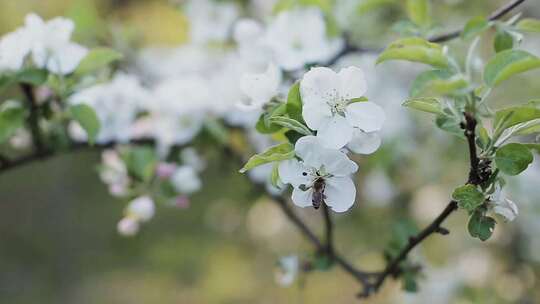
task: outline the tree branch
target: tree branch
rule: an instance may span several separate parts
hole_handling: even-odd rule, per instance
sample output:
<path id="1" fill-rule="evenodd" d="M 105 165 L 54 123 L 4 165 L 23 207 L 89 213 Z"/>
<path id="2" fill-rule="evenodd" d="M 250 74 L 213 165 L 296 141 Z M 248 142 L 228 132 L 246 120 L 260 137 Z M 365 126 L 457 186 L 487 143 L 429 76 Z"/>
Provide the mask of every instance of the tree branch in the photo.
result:
<path id="1" fill-rule="evenodd" d="M 333 257 L 334 253 L 333 232 L 333 224 L 331 216 L 330 211 L 326 203 L 323 203 L 322 210 L 325 226 L 325 250 L 329 257 Z"/>
<path id="2" fill-rule="evenodd" d="M 39 106 L 38 106 L 34 95 L 33 88 L 30 84 L 22 83 L 21 82 L 20 87 L 26 99 L 29 109 L 29 113 L 28 122 L 33 144 L 37 154 L 43 154 L 46 150 L 45 146 L 39 125 Z"/>

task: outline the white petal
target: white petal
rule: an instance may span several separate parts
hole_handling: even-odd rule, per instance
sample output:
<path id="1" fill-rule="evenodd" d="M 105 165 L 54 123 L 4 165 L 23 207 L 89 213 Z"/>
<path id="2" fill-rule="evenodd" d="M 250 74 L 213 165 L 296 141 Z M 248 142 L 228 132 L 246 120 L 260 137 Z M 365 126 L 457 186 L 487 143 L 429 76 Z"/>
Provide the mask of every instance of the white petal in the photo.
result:
<path id="1" fill-rule="evenodd" d="M 497 214 L 501 216 L 506 220 L 508 221 L 512 221 L 517 217 L 518 213 L 518 209 L 516 204 L 512 201 L 506 198 L 505 199 L 501 201 L 495 202 L 495 206 L 493 207 L 493 211 Z"/>
<path id="2" fill-rule="evenodd" d="M 347 177 L 336 177 L 332 178 L 326 179 L 326 187 L 324 192 L 326 196 L 325 201 L 328 206 L 335 212 L 344 212 L 351 208 L 355 201 L 356 191 L 355 185 L 351 179 Z"/>
<path id="3" fill-rule="evenodd" d="M 53 73 L 60 74 L 64 75 L 72 73 L 78 66 L 82 59 L 87 55 L 88 51 L 86 48 L 74 43 L 71 43 L 55 51 L 50 57 L 47 64 L 47 69 Z"/>
<path id="4" fill-rule="evenodd" d="M 339 115 L 334 115 L 332 119 L 325 124 L 320 127 L 317 133 L 317 137 L 323 146 L 330 149 L 339 149 L 345 146 L 352 138 L 353 128 L 345 118 Z"/>
<path id="5" fill-rule="evenodd" d="M 303 107 L 302 115 L 308 127 L 314 130 L 318 130 L 321 126 L 326 124 L 332 119 L 332 115 L 330 106 L 326 104 L 305 104 Z"/>
<path id="6" fill-rule="evenodd" d="M 380 147 L 381 143 L 381 139 L 377 133 L 375 132 L 368 133 L 364 132 L 357 128 L 355 128 L 353 132 L 353 136 L 351 141 L 349 142 L 347 146 L 351 151 L 355 153 L 368 155 L 373 153 Z"/>
<path id="7" fill-rule="evenodd" d="M 327 149 L 321 152 L 320 158 L 325 169 L 327 173 L 334 175 L 332 176 L 344 177 L 350 175 L 358 170 L 358 165 L 347 157 L 347 155 L 340 151 L 336 150 Z"/>
<path id="8" fill-rule="evenodd" d="M 367 84 L 364 73 L 361 69 L 357 67 L 351 66 L 343 69 L 339 72 L 338 76 L 340 80 L 340 88 L 339 92 L 341 97 L 347 100 L 358 98 L 364 96 L 367 90 Z"/>
<path id="9" fill-rule="evenodd" d="M 183 194 L 190 194 L 198 191 L 201 189 L 202 183 L 197 174 L 196 170 L 192 167 L 187 165 L 182 166 L 178 167 L 171 177 L 171 181 L 175 189 L 179 192 Z"/>
<path id="10" fill-rule="evenodd" d="M 354 102 L 356 103 L 349 104 L 346 109 L 346 115 L 347 119 L 352 126 L 357 127 L 366 132 L 372 132 L 380 130 L 386 118 L 386 116 L 382 108 L 376 104 L 372 102 Z"/>
<path id="11" fill-rule="evenodd" d="M 256 20 L 244 18 L 237 21 L 234 26 L 233 35 L 235 42 L 240 44 L 245 43 L 252 43 L 261 37 L 263 33 L 263 29 L 261 25 Z"/>
<path id="12" fill-rule="evenodd" d="M 155 210 L 155 206 L 153 200 L 148 196 L 141 196 L 131 201 L 127 207 L 127 212 L 128 216 L 132 216 L 139 220 L 144 222 L 150 220 L 154 216 Z"/>
<path id="13" fill-rule="evenodd" d="M 326 150 L 321 145 L 318 139 L 314 136 L 306 136 L 299 138 L 295 145 L 295 151 L 296 155 L 300 157 L 303 161 L 305 165 L 315 168 L 319 169 L 322 163 L 321 156 L 321 150 Z"/>
<path id="14" fill-rule="evenodd" d="M 251 103 L 257 106 L 261 106 L 269 101 L 278 94 L 278 90 L 282 79 L 280 69 L 274 64 L 270 63 L 264 73 L 256 74 L 246 74 L 241 77 L 240 83 L 240 87 L 243 93 L 249 98 Z"/>
<path id="15" fill-rule="evenodd" d="M 323 67 L 316 67 L 318 68 L 313 68 L 305 74 L 300 84 L 300 89 L 302 101 L 305 105 L 314 103 L 317 104 L 325 104 L 330 101 L 334 100 L 338 97 L 339 79 L 337 74 L 331 69 Z"/>
<path id="16" fill-rule="evenodd" d="M 278 169 L 278 172 L 281 180 L 286 184 L 290 184 L 295 188 L 301 185 L 307 185 L 311 183 L 311 178 L 307 172 L 308 171 L 302 163 L 294 159 L 292 159 L 280 162 Z M 302 174 L 306 172 L 306 175 Z"/>
<path id="17" fill-rule="evenodd" d="M 292 194 L 292 199 L 294 204 L 300 207 L 308 207 L 313 205 L 312 200 L 313 195 L 313 191 L 312 188 L 311 188 L 306 191 L 302 191 L 302 190 L 298 188 L 294 188 Z"/>

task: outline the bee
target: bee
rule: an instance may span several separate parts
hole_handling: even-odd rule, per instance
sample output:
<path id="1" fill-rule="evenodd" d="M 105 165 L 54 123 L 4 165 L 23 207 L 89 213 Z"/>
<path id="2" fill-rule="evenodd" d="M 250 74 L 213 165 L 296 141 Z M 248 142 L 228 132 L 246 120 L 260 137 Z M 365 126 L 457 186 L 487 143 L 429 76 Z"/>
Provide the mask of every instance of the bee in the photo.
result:
<path id="1" fill-rule="evenodd" d="M 314 183 L 313 186 L 313 191 L 314 189 L 312 200 L 313 208 L 318 209 L 324 201 L 326 197 L 324 193 L 325 189 L 325 183 L 323 178 L 317 178 Z"/>

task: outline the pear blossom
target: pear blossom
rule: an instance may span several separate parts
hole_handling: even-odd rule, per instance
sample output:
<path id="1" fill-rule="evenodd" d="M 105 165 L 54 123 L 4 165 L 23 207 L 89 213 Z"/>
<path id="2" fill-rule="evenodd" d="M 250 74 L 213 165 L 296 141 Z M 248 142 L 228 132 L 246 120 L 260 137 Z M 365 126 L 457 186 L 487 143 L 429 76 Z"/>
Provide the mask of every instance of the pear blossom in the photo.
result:
<path id="1" fill-rule="evenodd" d="M 0 71 L 8 70 L 13 71 L 20 70 L 24 63 L 25 58 L 30 50 L 31 44 L 29 37 L 24 29 L 19 29 L 15 31 L 7 34 L 0 39 Z"/>
<path id="2" fill-rule="evenodd" d="M 154 201 L 148 196 L 140 196 L 130 202 L 126 209 L 126 213 L 128 217 L 132 217 L 136 219 L 141 222 L 146 222 L 150 220 L 154 216 L 155 212 L 155 208 Z"/>
<path id="3" fill-rule="evenodd" d="M 517 217 L 518 213 L 518 208 L 516 204 L 512 201 L 504 196 L 500 185 L 496 185 L 495 192 L 491 196 L 489 201 L 489 205 L 493 212 L 503 217 L 507 221 L 513 221 Z"/>
<path id="4" fill-rule="evenodd" d="M 183 164 L 185 164 L 191 167 L 196 171 L 199 172 L 203 171 L 206 167 L 206 162 L 198 153 L 194 148 L 189 147 L 184 149 L 180 152 L 180 158 Z"/>
<path id="5" fill-rule="evenodd" d="M 191 166 L 184 165 L 178 167 L 172 175 L 171 178 L 171 182 L 176 190 L 181 193 L 186 194 L 190 194 L 198 191 L 202 188 L 202 183 L 197 174 L 197 171 Z"/>
<path id="6" fill-rule="evenodd" d="M 280 84 L 282 79 L 281 72 L 275 64 L 270 63 L 264 73 L 260 74 L 244 74 L 240 81 L 240 88 L 247 97 L 247 100 L 242 100 L 239 104 L 240 107 L 246 109 L 258 109 L 268 102 L 279 93 Z"/>
<path id="7" fill-rule="evenodd" d="M 343 46 L 343 38 L 329 38 L 326 29 L 326 25 L 323 14 L 320 9 L 313 7 L 305 7 L 281 12 L 268 26 L 264 39 L 267 46 L 272 50 L 273 58 L 278 65 L 285 70 L 295 70 L 303 68 L 306 64 L 326 61 L 336 54 Z"/>
<path id="8" fill-rule="evenodd" d="M 357 164 L 349 159 L 344 153 L 338 150 L 323 148 L 315 136 L 306 136 L 299 139 L 295 145 L 295 153 L 301 160 L 294 159 L 283 161 L 279 164 L 278 172 L 281 180 L 285 183 L 293 186 L 292 200 L 297 206 L 302 207 L 313 206 L 317 208 L 319 203 L 324 203 L 336 212 L 344 212 L 351 208 L 354 203 L 356 194 L 356 189 L 350 175 L 358 170 Z"/>
<path id="9" fill-rule="evenodd" d="M 380 139 L 377 134 L 385 121 L 385 114 L 381 107 L 372 102 L 354 100 L 363 97 L 367 90 L 365 77 L 361 69 L 354 67 L 343 68 L 338 74 L 328 68 L 320 67 L 312 69 L 306 73 L 300 83 L 300 90 L 303 103 L 303 116 L 309 128 L 317 131 L 317 137 L 326 148 L 340 149 L 347 145 L 350 150 L 357 153 L 369 154 L 377 150 L 380 144 Z"/>

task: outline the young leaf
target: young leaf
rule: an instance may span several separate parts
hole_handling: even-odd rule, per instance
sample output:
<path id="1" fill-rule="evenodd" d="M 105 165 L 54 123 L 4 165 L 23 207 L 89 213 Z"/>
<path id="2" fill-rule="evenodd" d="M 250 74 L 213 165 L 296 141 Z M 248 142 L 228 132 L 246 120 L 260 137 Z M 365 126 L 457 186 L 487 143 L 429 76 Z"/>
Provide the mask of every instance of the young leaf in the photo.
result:
<path id="1" fill-rule="evenodd" d="M 358 15 L 362 15 L 367 13 L 373 10 L 381 7 L 387 5 L 398 4 L 400 0 L 364 0 L 359 3 L 357 7 L 357 13 Z"/>
<path id="2" fill-rule="evenodd" d="M 283 143 L 278 145 L 271 147 L 263 153 L 252 156 L 240 171 L 240 173 L 244 173 L 251 169 L 256 167 L 267 163 L 289 159 L 293 158 L 295 154 L 293 145 L 289 143 Z"/>
<path id="3" fill-rule="evenodd" d="M 469 85 L 463 76 L 464 75 L 453 73 L 447 70 L 430 70 L 422 73 L 416 78 L 411 87 L 410 94 L 413 97 L 417 97 L 421 95 L 449 95 L 465 88 Z"/>
<path id="4" fill-rule="evenodd" d="M 300 83 L 296 82 L 290 89 L 288 94 L 286 107 L 287 113 L 290 117 L 300 122 L 303 122 L 302 109 L 303 106 L 302 103 L 300 91 Z"/>
<path id="5" fill-rule="evenodd" d="M 90 143 L 94 142 L 99 132 L 100 128 L 100 122 L 93 108 L 83 103 L 71 106 L 70 105 L 69 112 L 75 121 L 76 120 L 86 132 Z"/>
<path id="6" fill-rule="evenodd" d="M 476 36 L 480 34 L 486 30 L 490 27 L 490 23 L 489 22 L 486 18 L 480 16 L 472 18 L 468 21 L 464 28 L 464 29 L 461 34 L 462 39 L 467 40 Z"/>
<path id="7" fill-rule="evenodd" d="M 478 190 L 476 186 L 468 184 L 455 189 L 451 197 L 458 202 L 459 207 L 464 209 L 471 213 L 484 202 L 485 198 L 483 193 Z"/>
<path id="8" fill-rule="evenodd" d="M 540 144 L 536 143 L 530 143 L 528 144 L 524 144 L 524 146 L 525 146 L 530 149 L 530 150 L 535 152 L 539 154 L 540 154 Z"/>
<path id="9" fill-rule="evenodd" d="M 2 104 L 0 108 L 0 144 L 1 144 L 8 140 L 17 130 L 23 126 L 25 117 L 25 110 L 19 103 L 12 101 L 7 101 Z"/>
<path id="10" fill-rule="evenodd" d="M 510 143 L 498 149 L 494 158 L 498 169 L 505 174 L 514 176 L 519 174 L 525 170 L 531 164 L 533 160 L 533 156 L 527 147 L 521 144 L 515 143 Z"/>
<path id="11" fill-rule="evenodd" d="M 507 50 L 499 53 L 490 60 L 487 64 L 484 71 L 484 81 L 489 87 L 493 87 L 514 75 L 521 73 L 540 67 L 540 59 L 533 55 L 525 51 L 519 50 Z"/>
<path id="12" fill-rule="evenodd" d="M 277 161 L 273 166 L 271 176 L 271 183 L 274 187 L 278 187 L 279 185 L 279 181 L 280 177 L 279 176 L 279 172 L 278 167 L 279 169 L 279 164 Z"/>
<path id="13" fill-rule="evenodd" d="M 496 222 L 493 218 L 484 215 L 480 212 L 476 212 L 472 214 L 469 220 L 468 226 L 468 230 L 471 236 L 479 239 L 485 241 L 489 239 L 493 233 Z"/>
<path id="14" fill-rule="evenodd" d="M 441 107 L 440 103 L 437 99 L 433 98 L 417 98 L 413 99 L 410 99 L 406 101 L 402 104 L 403 106 L 407 107 L 421 111 L 430 113 L 443 115 L 444 114 Z"/>
<path id="15" fill-rule="evenodd" d="M 152 177 L 154 175 L 155 167 L 158 163 L 158 159 L 153 148 L 147 147 L 138 147 L 128 150 L 127 152 L 123 157 L 128 169 L 130 175 L 142 181 L 149 181 Z"/>
<path id="16" fill-rule="evenodd" d="M 430 9 L 430 5 L 429 0 L 407 0 L 406 4 L 407 10 L 408 15 L 411 20 L 418 25 L 425 28 L 429 27 L 431 22 Z"/>
<path id="17" fill-rule="evenodd" d="M 406 38 L 398 40 L 389 45 L 377 59 L 377 64 L 389 60 L 404 60 L 423 63 L 443 68 L 448 66 L 448 59 L 445 55 L 441 46 L 437 44 L 429 42 L 423 39 L 415 37 L 410 38 Z"/>
<path id="18" fill-rule="evenodd" d="M 295 131 L 301 134 L 306 135 L 313 135 L 312 131 L 306 126 L 300 122 L 291 118 L 284 116 L 275 116 L 277 117 L 272 117 L 269 119 L 269 123 L 278 125 Z"/>
<path id="19" fill-rule="evenodd" d="M 512 48 L 514 44 L 514 39 L 512 35 L 506 31 L 502 30 L 498 30 L 495 36 L 494 43 L 494 48 L 497 53 L 507 50 Z"/>
<path id="20" fill-rule="evenodd" d="M 529 32 L 538 33 L 540 33 L 540 20 L 531 18 L 525 18 L 518 22 L 516 26 L 518 30 Z"/>
<path id="21" fill-rule="evenodd" d="M 110 64 L 115 61 L 119 60 L 123 58 L 122 54 L 114 50 L 107 48 L 103 48 L 102 47 L 98 48 L 92 49 L 80 63 L 74 73 L 75 75 L 80 76 L 87 74 L 104 67 Z"/>
<path id="22" fill-rule="evenodd" d="M 29 68 L 27 69 L 21 70 L 21 71 L 17 73 L 16 77 L 19 82 L 24 83 L 30 84 L 34 86 L 38 86 L 44 84 L 47 80 L 48 76 L 48 72 L 43 69 Z"/>

